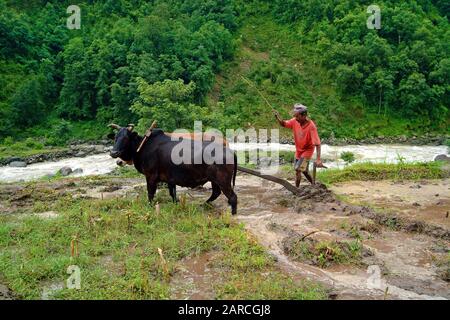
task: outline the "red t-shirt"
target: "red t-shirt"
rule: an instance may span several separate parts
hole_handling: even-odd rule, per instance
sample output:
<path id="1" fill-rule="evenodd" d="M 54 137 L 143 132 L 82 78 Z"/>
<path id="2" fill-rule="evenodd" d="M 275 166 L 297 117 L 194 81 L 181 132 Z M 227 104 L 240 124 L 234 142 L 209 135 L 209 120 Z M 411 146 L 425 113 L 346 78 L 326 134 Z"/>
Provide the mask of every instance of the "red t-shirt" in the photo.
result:
<path id="1" fill-rule="evenodd" d="M 284 127 L 292 129 L 296 148 L 296 152 L 295 156 L 298 160 L 300 158 L 304 158 L 311 159 L 315 150 L 315 145 L 320 145 L 320 140 L 315 123 L 311 120 L 309 120 L 305 127 L 302 127 L 298 121 L 294 118 L 284 122 Z"/>

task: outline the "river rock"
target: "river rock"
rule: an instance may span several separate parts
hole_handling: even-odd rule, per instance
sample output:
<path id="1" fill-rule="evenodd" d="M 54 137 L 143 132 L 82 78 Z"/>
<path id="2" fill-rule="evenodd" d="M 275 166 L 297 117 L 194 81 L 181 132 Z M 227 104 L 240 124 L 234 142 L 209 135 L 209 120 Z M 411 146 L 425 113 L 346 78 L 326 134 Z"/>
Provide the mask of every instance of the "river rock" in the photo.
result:
<path id="1" fill-rule="evenodd" d="M 67 167 L 63 167 L 57 172 L 59 173 L 63 176 L 67 176 L 71 174 L 72 173 L 72 169 L 71 168 L 66 166 Z"/>
<path id="2" fill-rule="evenodd" d="M 436 156 L 434 160 L 435 161 L 440 161 L 449 162 L 450 164 L 450 157 L 446 156 L 448 155 L 442 154 L 437 156 Z"/>
<path id="3" fill-rule="evenodd" d="M 101 153 L 105 152 L 105 146 L 101 145 L 96 145 L 94 148 L 94 152 L 97 153 Z"/>
<path id="4" fill-rule="evenodd" d="M 9 163 L 9 166 L 12 167 L 27 167 L 27 163 L 23 161 L 13 161 Z"/>
<path id="5" fill-rule="evenodd" d="M 87 153 L 83 151 L 79 151 L 76 155 L 75 153 L 75 157 L 84 157 L 88 154 Z"/>
<path id="6" fill-rule="evenodd" d="M 12 157 L 8 158 L 3 161 L 7 162 L 5 163 L 8 164 L 15 161 L 25 161 L 22 158 L 18 157 Z"/>
<path id="7" fill-rule="evenodd" d="M 83 173 L 83 169 L 82 168 L 78 168 L 76 169 L 71 173 L 74 174 L 82 174 Z"/>

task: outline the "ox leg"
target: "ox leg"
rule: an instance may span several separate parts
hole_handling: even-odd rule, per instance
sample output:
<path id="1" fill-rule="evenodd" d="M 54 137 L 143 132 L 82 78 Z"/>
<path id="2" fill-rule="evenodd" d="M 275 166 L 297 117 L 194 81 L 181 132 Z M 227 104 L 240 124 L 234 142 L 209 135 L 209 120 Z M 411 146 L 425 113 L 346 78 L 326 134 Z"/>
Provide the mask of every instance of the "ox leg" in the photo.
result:
<path id="1" fill-rule="evenodd" d="M 212 202 L 218 198 L 220 196 L 221 192 L 220 186 L 216 183 L 215 182 L 211 182 L 212 186 L 212 194 L 208 200 L 205 202 L 209 203 Z"/>
<path id="2" fill-rule="evenodd" d="M 174 203 L 178 202 L 176 194 L 176 185 L 172 184 L 168 184 L 169 191 L 170 195 L 171 196 Z"/>
<path id="3" fill-rule="evenodd" d="M 157 181 L 155 178 L 151 177 L 146 177 L 147 186 L 148 198 L 149 202 L 152 202 L 157 189 Z"/>
<path id="4" fill-rule="evenodd" d="M 231 206 L 232 211 L 232 215 L 238 214 L 237 213 L 237 196 L 233 190 L 231 186 L 231 184 L 227 184 L 227 186 L 223 188 L 222 187 L 222 191 L 228 199 L 228 202 Z"/>

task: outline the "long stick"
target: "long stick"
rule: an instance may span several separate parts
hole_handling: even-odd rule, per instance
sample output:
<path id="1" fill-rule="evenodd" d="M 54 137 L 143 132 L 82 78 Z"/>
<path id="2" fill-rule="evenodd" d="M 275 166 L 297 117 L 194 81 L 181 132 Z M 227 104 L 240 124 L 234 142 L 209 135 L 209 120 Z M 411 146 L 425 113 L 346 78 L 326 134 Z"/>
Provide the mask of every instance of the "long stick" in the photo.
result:
<path id="1" fill-rule="evenodd" d="M 237 167 L 238 171 L 244 172 L 249 174 L 254 175 L 267 180 L 274 182 L 283 186 L 288 190 L 294 194 L 298 196 L 301 196 L 302 194 L 300 190 L 287 181 L 283 179 L 275 177 L 274 176 L 261 174 L 260 172 L 250 169 L 239 166 Z"/>
<path id="2" fill-rule="evenodd" d="M 265 97 L 257 87 L 249 80 L 243 76 L 241 74 L 241 78 L 248 84 L 255 89 L 258 93 L 263 99 L 272 110 L 272 111 L 276 111 L 276 110 Z"/>
<path id="3" fill-rule="evenodd" d="M 137 150 L 137 153 L 139 153 L 141 149 L 144 145 L 150 136 L 152 132 L 152 131 L 156 126 L 157 122 L 155 119 L 152 124 L 150 128 L 147 131 L 143 138 L 143 139 L 140 144 Z"/>

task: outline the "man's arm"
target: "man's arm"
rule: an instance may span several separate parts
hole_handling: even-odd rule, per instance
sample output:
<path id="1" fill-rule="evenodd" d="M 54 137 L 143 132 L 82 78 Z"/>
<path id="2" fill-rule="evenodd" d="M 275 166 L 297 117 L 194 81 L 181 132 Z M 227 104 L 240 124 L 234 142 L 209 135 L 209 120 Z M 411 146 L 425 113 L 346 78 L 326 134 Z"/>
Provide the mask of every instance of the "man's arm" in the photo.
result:
<path id="1" fill-rule="evenodd" d="M 285 127 L 285 121 L 281 119 L 279 113 L 276 111 L 274 111 L 274 114 L 276 118 L 280 125 L 280 126 Z"/>
<path id="2" fill-rule="evenodd" d="M 322 166 L 321 157 L 321 145 L 319 144 L 317 145 L 316 146 L 316 154 L 317 152 L 316 164 L 320 166 L 321 164 Z"/>
<path id="3" fill-rule="evenodd" d="M 317 129 L 315 126 L 314 127 L 311 132 L 312 142 L 315 146 L 316 147 L 317 157 L 315 162 L 318 167 L 320 167 L 323 165 L 321 159 L 321 141 L 318 134 Z"/>

